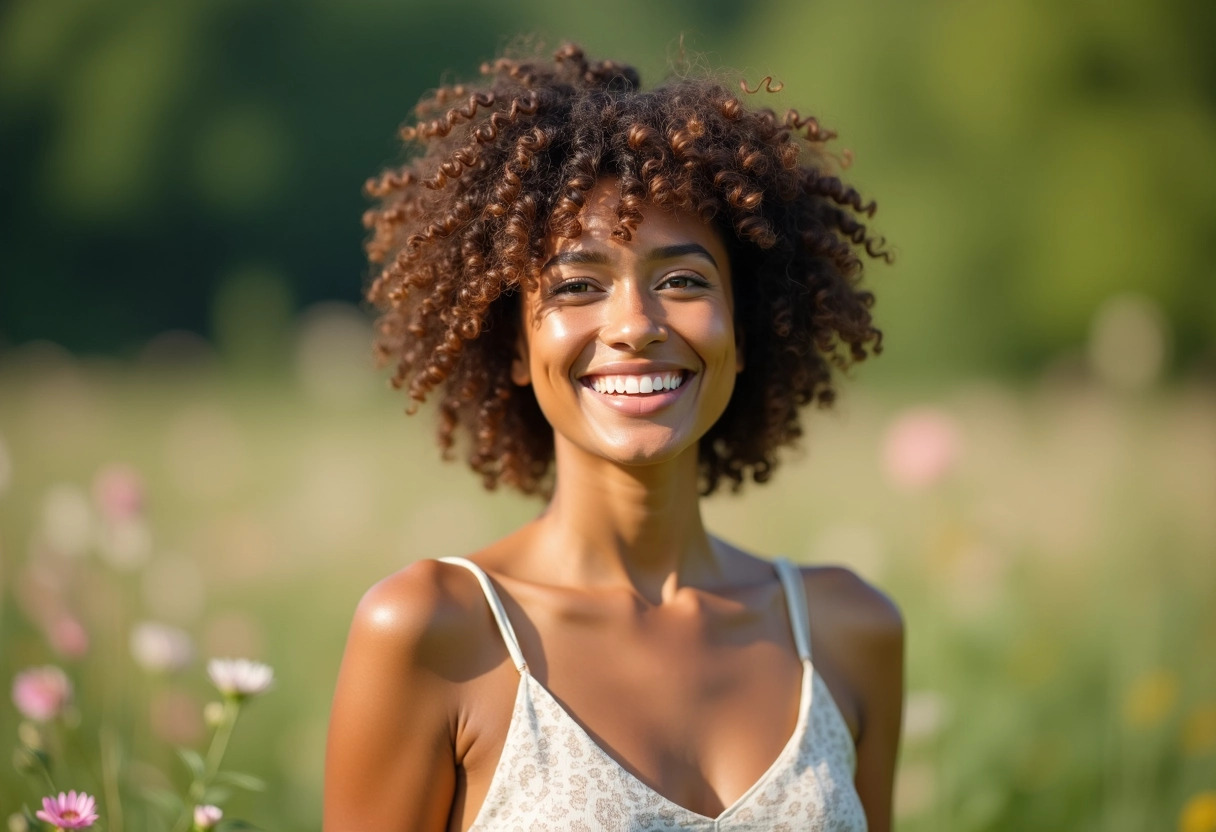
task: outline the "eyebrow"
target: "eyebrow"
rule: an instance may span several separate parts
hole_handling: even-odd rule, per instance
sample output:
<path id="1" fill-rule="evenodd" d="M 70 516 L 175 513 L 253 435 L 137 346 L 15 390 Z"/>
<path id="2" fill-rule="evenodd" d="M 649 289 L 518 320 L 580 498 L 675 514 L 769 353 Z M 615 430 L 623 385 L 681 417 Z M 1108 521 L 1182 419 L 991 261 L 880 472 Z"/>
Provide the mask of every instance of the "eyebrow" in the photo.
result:
<path id="1" fill-rule="evenodd" d="M 696 243 L 685 243 L 652 249 L 645 256 L 646 261 L 658 261 L 675 259 L 687 255 L 701 256 L 718 269 L 717 261 L 706 248 Z M 585 250 L 558 253 L 543 264 L 541 272 L 557 266 L 568 265 L 605 265 L 609 263 L 609 258 L 605 253 Z"/>

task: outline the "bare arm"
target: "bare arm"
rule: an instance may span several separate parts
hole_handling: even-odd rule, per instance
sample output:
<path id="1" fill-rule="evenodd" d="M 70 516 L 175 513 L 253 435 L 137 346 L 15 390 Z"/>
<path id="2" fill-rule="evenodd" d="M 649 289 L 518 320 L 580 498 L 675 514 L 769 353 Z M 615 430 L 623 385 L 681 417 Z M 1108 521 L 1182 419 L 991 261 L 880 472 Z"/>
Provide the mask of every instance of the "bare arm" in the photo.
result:
<path id="1" fill-rule="evenodd" d="M 861 640 L 869 660 L 862 690 L 863 712 L 862 732 L 858 744 L 858 763 L 856 775 L 856 786 L 866 813 L 870 832 L 886 832 L 891 828 L 894 778 L 901 729 L 904 688 L 904 625 L 898 610 L 887 599 L 881 598 L 881 605 L 876 605 L 872 629 L 865 633 Z"/>
<path id="2" fill-rule="evenodd" d="M 326 760 L 323 827 L 328 832 L 408 832 L 446 829 L 455 787 L 455 768 L 452 736 L 455 689 L 442 675 L 444 599 L 439 587 L 436 563 L 420 562 L 374 586 L 362 600 L 356 612 L 344 654 L 331 713 Z"/>
<path id="3" fill-rule="evenodd" d="M 858 704 L 859 728 L 855 785 L 865 811 L 870 832 L 889 832 L 892 826 L 893 789 L 901 727 L 904 690 L 904 624 L 899 610 L 890 599 L 848 570 L 831 568 L 821 589 L 823 601 L 820 608 L 831 608 L 831 651 L 833 664 L 840 670 Z M 808 581 L 808 593 L 813 592 Z"/>

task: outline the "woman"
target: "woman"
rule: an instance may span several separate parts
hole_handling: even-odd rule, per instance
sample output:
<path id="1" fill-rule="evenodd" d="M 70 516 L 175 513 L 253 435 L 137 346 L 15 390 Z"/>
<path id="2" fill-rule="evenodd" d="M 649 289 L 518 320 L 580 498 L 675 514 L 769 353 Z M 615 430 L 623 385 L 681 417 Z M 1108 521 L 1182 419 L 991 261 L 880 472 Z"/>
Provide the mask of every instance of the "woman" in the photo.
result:
<path id="1" fill-rule="evenodd" d="M 858 252 L 884 257 L 860 218 L 874 209 L 833 175 L 821 144 L 831 137 L 811 119 L 751 111 L 717 84 L 683 80 L 644 93 L 632 67 L 587 60 L 577 47 L 565 46 L 550 61 L 502 60 L 483 67 L 486 86 L 443 88 L 418 108 L 438 115 L 404 131 L 424 152 L 407 165 L 368 183 L 380 205 L 367 213 L 370 259 L 381 268 L 368 296 L 384 311 L 379 348 L 414 401 L 439 397 L 439 445 L 449 454 L 458 440 L 488 488 L 502 483 L 549 499 L 540 517 L 466 559 L 421 560 L 371 588 L 356 612 L 337 687 L 327 757 L 325 828 L 331 832 L 362 830 L 650 829 L 888 829 L 902 695 L 902 623 L 888 599 L 846 570 L 765 561 L 707 533 L 698 500 L 724 483 L 769 480 L 779 448 L 800 437 L 799 408 L 832 401 L 832 371 L 879 349 Z"/>

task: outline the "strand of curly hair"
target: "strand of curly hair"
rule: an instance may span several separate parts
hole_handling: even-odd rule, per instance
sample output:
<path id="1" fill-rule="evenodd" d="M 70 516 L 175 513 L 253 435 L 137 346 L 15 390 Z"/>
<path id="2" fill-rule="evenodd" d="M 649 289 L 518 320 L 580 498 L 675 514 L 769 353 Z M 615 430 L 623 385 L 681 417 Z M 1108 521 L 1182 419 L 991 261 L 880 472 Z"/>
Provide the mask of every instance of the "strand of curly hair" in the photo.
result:
<path id="1" fill-rule="evenodd" d="M 579 216 L 591 189 L 605 176 L 619 181 L 620 199 L 614 236 L 628 242 L 648 206 L 689 211 L 717 228 L 729 249 L 735 281 L 737 323 L 745 341 L 746 363 L 726 412 L 699 444 L 699 469 L 703 493 L 711 493 L 726 479 L 736 490 L 747 479 L 766 482 L 777 464 L 777 450 L 802 436 L 798 411 L 813 401 L 826 406 L 834 400 L 833 374 L 881 349 L 881 334 L 871 321 L 872 294 L 861 286 L 862 256 L 891 259 L 865 224 L 877 207 L 833 173 L 832 157 L 822 148 L 835 135 L 796 111 L 753 110 L 717 83 L 681 79 L 644 92 L 636 69 L 611 61 L 589 61 L 579 47 L 565 44 L 549 61 L 500 58 L 481 67 L 484 85 L 442 87 L 418 104 L 417 114 L 434 116 L 401 130 L 414 155 L 409 162 L 368 181 L 365 190 L 377 203 L 364 214 L 373 279 L 366 296 L 381 311 L 376 349 L 381 361 L 396 365 L 391 381 L 417 405 L 438 391 L 439 443 L 446 458 L 452 456 L 459 436 L 468 442 L 467 460 L 489 489 L 503 483 L 529 493 L 547 493 L 552 485 L 553 436 L 530 390 L 511 383 L 510 366 L 521 322 L 520 295 L 537 278 L 547 234 L 574 238 L 582 232 Z M 774 90 L 768 77 L 756 89 Z"/>

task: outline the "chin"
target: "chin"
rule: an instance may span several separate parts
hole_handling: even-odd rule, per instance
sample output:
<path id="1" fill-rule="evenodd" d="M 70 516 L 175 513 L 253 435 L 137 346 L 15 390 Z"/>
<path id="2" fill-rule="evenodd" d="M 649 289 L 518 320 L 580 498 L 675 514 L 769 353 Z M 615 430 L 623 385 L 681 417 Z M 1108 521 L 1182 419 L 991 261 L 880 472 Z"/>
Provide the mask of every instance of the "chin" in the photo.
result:
<path id="1" fill-rule="evenodd" d="M 688 443 L 656 442 L 652 443 L 640 442 L 631 442 L 591 451 L 598 456 L 616 464 L 626 467 L 650 467 L 673 462 L 688 453 L 697 454 L 697 447 L 695 441 L 690 447 Z"/>
<path id="2" fill-rule="evenodd" d="M 638 451 L 630 453 L 623 453 L 607 457 L 611 461 L 625 467 L 650 467 L 660 465 L 669 462 L 680 455 L 675 452 Z"/>

